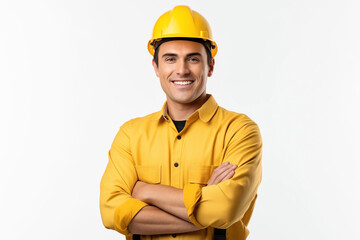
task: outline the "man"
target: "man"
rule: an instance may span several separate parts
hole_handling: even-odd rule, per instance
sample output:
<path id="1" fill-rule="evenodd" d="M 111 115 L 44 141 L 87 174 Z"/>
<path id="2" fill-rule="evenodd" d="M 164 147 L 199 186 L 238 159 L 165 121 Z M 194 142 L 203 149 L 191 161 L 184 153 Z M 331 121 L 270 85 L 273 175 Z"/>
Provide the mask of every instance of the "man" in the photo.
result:
<path id="1" fill-rule="evenodd" d="M 228 111 L 218 106 L 213 96 L 206 93 L 207 78 L 212 75 L 214 68 L 214 57 L 217 51 L 217 45 L 213 40 L 210 28 L 206 20 L 198 13 L 185 6 L 178 6 L 162 15 L 155 24 L 153 36 L 148 45 L 149 52 L 154 56 L 153 65 L 155 72 L 159 79 L 167 100 L 161 111 L 139 118 L 133 119 L 122 125 L 109 151 L 109 162 L 101 182 L 100 208 L 104 225 L 125 235 L 127 240 L 134 239 L 170 239 L 174 238 L 185 239 L 245 239 L 249 233 L 246 227 L 252 214 L 261 178 L 261 151 L 262 145 L 260 133 L 256 124 L 245 115 Z"/>

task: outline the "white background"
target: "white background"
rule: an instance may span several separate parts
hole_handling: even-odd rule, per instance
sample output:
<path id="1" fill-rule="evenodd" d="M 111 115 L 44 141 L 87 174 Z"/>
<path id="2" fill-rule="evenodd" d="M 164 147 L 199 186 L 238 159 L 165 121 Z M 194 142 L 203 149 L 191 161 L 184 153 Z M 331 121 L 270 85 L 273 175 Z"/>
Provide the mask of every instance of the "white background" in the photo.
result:
<path id="1" fill-rule="evenodd" d="M 219 48 L 214 75 L 208 80 L 208 92 L 213 94 L 220 105 L 230 110 L 245 113 L 259 124 L 264 141 L 263 158 L 263 178 L 256 207 L 250 225 L 250 240 L 359 239 L 360 193 L 359 114 L 360 92 L 360 2 L 356 0 L 317 0 L 287 1 L 283 0 L 225 1 L 113 1 L 88 0 L 28 1 L 0 0 L 0 7 L 0 216 L 0 239 L 124 239 L 121 235 L 102 226 L 98 204 L 100 179 L 107 163 L 107 152 L 120 125 L 131 118 L 160 110 L 165 98 L 151 65 L 151 58 L 146 48 L 155 21 L 163 13 L 178 4 L 186 4 L 204 15 L 210 23 Z"/>

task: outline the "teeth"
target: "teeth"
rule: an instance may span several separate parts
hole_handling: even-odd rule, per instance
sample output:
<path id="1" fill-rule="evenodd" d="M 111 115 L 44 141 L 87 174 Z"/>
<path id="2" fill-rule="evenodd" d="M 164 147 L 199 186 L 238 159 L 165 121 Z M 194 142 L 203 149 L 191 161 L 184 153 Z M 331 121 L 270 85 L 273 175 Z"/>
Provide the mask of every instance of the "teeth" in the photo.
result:
<path id="1" fill-rule="evenodd" d="M 180 85 L 187 85 L 192 83 L 192 81 L 174 81 L 175 84 Z"/>

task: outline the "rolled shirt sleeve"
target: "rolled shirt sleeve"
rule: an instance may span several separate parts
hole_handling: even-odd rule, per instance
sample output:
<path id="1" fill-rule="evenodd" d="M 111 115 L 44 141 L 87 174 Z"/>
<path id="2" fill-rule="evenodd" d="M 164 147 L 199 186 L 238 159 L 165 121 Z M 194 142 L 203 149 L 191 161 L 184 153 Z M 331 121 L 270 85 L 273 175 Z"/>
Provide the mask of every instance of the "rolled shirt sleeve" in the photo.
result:
<path id="1" fill-rule="evenodd" d="M 189 218 L 195 226 L 202 227 L 227 228 L 233 224 L 243 219 L 248 222 L 247 210 L 252 209 L 256 199 L 258 187 L 261 181 L 262 171 L 261 156 L 262 158 L 262 142 L 260 132 L 258 127 L 255 123 L 243 125 L 238 131 L 234 133 L 226 147 L 222 163 L 227 161 L 233 164 L 237 164 L 238 166 L 233 177 L 216 185 L 203 187 L 198 184 L 187 184 L 184 188 L 184 203 L 188 211 Z"/>
<path id="2" fill-rule="evenodd" d="M 109 161 L 100 183 L 100 210 L 103 223 L 106 228 L 113 229 L 127 236 L 131 236 L 127 228 L 130 222 L 141 209 L 148 204 L 131 197 L 131 192 L 138 178 L 131 154 L 129 134 L 130 122 L 126 122 L 120 129 L 114 140 L 109 153 Z"/>

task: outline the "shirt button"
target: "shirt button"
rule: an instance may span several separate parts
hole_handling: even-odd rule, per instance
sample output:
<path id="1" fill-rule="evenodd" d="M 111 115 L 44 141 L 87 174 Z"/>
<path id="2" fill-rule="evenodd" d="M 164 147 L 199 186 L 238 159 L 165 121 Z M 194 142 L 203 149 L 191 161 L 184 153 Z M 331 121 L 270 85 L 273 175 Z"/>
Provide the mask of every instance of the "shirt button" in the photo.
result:
<path id="1" fill-rule="evenodd" d="M 176 238 L 177 235 L 176 234 L 172 234 L 172 237 L 175 238 Z"/>
<path id="2" fill-rule="evenodd" d="M 177 167 L 180 165 L 176 162 L 175 164 L 174 162 L 174 166 Z"/>
<path id="3" fill-rule="evenodd" d="M 178 137 L 177 135 L 177 139 L 180 140 L 181 138 L 180 134 Z"/>

